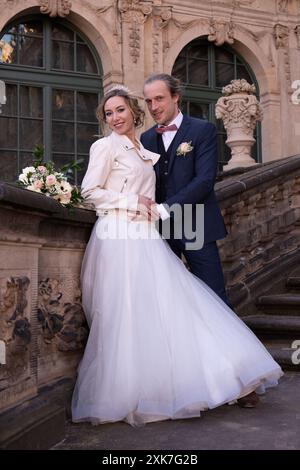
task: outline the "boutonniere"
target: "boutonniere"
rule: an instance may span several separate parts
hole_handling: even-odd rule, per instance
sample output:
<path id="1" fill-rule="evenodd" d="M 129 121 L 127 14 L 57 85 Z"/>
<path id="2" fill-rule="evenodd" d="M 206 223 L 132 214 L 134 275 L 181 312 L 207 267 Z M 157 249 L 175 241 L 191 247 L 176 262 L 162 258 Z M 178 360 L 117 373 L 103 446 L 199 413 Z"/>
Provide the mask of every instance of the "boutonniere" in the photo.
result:
<path id="1" fill-rule="evenodd" d="M 176 155 L 179 156 L 185 156 L 185 155 L 193 150 L 193 146 L 191 145 L 192 141 L 188 142 L 184 142 L 180 144 L 176 151 Z"/>

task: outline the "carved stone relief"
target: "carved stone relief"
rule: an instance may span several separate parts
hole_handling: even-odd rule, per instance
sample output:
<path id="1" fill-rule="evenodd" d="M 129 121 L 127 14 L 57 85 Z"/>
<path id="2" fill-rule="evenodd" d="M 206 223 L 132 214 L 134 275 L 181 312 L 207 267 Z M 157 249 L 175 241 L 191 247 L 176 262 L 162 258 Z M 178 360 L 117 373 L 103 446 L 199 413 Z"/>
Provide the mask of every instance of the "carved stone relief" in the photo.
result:
<path id="1" fill-rule="evenodd" d="M 222 46 L 225 42 L 229 44 L 234 44 L 234 24 L 223 19 L 217 19 L 219 20 L 212 19 L 210 22 L 210 26 L 208 38 L 209 42 L 214 42 L 216 46 Z"/>
<path id="2" fill-rule="evenodd" d="M 296 25 L 296 27 L 294 29 L 295 35 L 296 33 L 297 43 L 297 48 L 300 49 L 300 25 Z"/>
<path id="3" fill-rule="evenodd" d="M 68 0 L 41 0 L 40 3 L 40 12 L 44 14 L 47 14 L 51 17 L 65 17 L 69 15 L 72 6 L 72 2 Z"/>
<path id="4" fill-rule="evenodd" d="M 83 310 L 80 301 L 80 291 L 78 291 L 73 302 L 64 302 L 64 289 L 62 283 L 55 279 L 47 278 L 39 282 L 38 311 L 38 320 L 42 328 L 43 339 L 46 344 L 55 343 L 58 351 L 75 351 L 83 348 L 87 339 L 88 331 Z"/>
<path id="5" fill-rule="evenodd" d="M 274 26 L 273 33 L 275 41 L 275 45 L 276 49 L 282 49 L 283 53 L 284 68 L 286 80 L 289 85 L 290 85 L 291 81 L 290 60 L 289 55 L 289 30 L 288 26 L 286 26 L 281 24 L 277 24 Z"/>
<path id="6" fill-rule="evenodd" d="M 130 55 L 132 58 L 133 63 L 137 63 L 140 56 L 140 51 L 141 31 L 141 27 L 147 20 L 147 19 L 152 12 L 152 5 L 142 2 L 138 0 L 118 0 L 118 10 L 121 16 L 121 21 L 125 23 L 130 23 L 129 32 L 129 38 L 128 36 L 129 43 Z"/>
<path id="7" fill-rule="evenodd" d="M 6 352 L 6 364 L 4 374 L 7 378 L 14 379 L 22 374 L 21 373 L 28 365 L 28 352 L 31 341 L 31 335 L 30 324 L 25 311 L 28 304 L 27 297 L 27 293 L 30 282 L 28 277 L 24 276 L 22 277 L 12 277 L 0 280 L 0 339 L 5 342 Z"/>
<path id="8" fill-rule="evenodd" d="M 287 12 L 288 8 L 288 0 L 277 0 L 278 7 L 278 11 L 283 13 Z"/>
<path id="9" fill-rule="evenodd" d="M 279 24 L 274 25 L 273 34 L 274 36 L 276 49 L 283 48 L 288 46 L 289 30 L 287 26 Z"/>

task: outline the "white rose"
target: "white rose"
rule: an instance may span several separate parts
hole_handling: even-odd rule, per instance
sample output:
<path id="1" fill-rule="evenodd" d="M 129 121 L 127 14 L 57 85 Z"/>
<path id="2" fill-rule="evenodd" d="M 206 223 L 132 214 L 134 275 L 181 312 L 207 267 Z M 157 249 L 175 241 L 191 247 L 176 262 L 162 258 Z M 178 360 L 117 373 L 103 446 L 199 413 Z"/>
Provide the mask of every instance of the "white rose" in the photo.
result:
<path id="1" fill-rule="evenodd" d="M 189 143 L 185 142 L 186 143 L 182 143 L 180 146 L 180 148 L 179 148 L 182 153 L 187 153 L 189 151 L 190 145 Z"/>
<path id="2" fill-rule="evenodd" d="M 29 172 L 30 173 L 35 173 L 36 169 L 32 166 L 31 167 L 27 167 L 22 170 L 22 173 L 27 176 Z"/>
<path id="3" fill-rule="evenodd" d="M 19 175 L 18 180 L 25 184 L 28 184 L 28 180 L 25 174 L 24 175 L 23 173 Z"/>

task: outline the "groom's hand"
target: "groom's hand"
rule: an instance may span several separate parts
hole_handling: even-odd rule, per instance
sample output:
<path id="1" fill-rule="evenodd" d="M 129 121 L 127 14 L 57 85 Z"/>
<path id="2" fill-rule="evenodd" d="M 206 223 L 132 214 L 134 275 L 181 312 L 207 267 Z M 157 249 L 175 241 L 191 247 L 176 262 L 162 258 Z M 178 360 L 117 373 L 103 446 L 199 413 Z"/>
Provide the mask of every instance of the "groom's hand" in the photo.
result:
<path id="1" fill-rule="evenodd" d="M 144 216 L 150 221 L 154 221 L 159 219 L 159 215 L 157 211 L 157 206 L 155 202 L 151 199 L 145 196 L 141 195 L 139 195 L 138 200 L 138 212 Z"/>

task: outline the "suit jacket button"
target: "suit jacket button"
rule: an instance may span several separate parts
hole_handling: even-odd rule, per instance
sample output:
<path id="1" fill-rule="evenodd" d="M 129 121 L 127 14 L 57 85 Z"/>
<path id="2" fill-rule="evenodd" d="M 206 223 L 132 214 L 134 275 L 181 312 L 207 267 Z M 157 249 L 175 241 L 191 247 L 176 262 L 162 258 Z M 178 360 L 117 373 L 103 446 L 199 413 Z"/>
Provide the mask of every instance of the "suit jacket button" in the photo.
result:
<path id="1" fill-rule="evenodd" d="M 168 172 L 164 172 L 164 175 L 167 176 L 168 174 Z"/>

